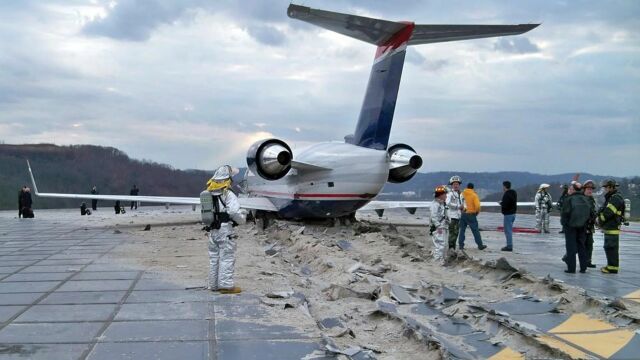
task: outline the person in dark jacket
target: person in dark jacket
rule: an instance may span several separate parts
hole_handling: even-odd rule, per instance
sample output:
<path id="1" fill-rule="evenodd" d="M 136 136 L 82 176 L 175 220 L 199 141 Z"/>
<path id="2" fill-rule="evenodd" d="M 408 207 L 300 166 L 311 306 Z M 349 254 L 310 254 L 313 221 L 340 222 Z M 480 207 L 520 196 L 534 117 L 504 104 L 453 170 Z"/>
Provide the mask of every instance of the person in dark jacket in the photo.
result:
<path id="1" fill-rule="evenodd" d="M 132 189 L 130 191 L 130 195 L 133 196 L 137 196 L 139 193 L 139 188 L 134 184 Z M 136 201 L 132 201 L 130 205 L 130 209 L 134 209 L 134 206 L 137 211 L 138 206 L 138 202 Z"/>
<path id="2" fill-rule="evenodd" d="M 604 273 L 618 274 L 619 270 L 619 240 L 620 228 L 625 210 L 625 205 L 623 197 L 617 190 L 618 185 L 614 179 L 605 179 L 601 185 L 606 191 L 604 204 L 599 210 L 597 216 L 597 220 L 604 233 L 604 248 L 607 259 L 607 266 L 600 269 Z"/>
<path id="3" fill-rule="evenodd" d="M 558 209 L 561 214 L 564 201 L 568 195 L 569 187 L 567 184 L 562 184 L 564 185 L 561 185 L 562 192 L 557 202 L 557 209 Z M 560 229 L 559 233 L 564 233 L 564 229 Z"/>
<path id="4" fill-rule="evenodd" d="M 587 268 L 586 239 L 586 227 L 590 214 L 590 206 L 589 201 L 582 191 L 582 185 L 576 182 L 571 185 L 573 191 L 569 191 L 569 195 L 564 199 L 561 216 L 561 223 L 563 227 L 565 236 L 566 254 L 563 259 L 567 266 L 566 273 L 576 273 L 576 252 L 578 256 L 580 268 L 580 273 L 585 273 Z"/>
<path id="5" fill-rule="evenodd" d="M 517 192 L 511 188 L 511 181 L 503 181 L 503 195 L 502 199 L 500 203 L 501 207 L 501 211 L 504 217 L 504 230 L 506 241 L 506 246 L 501 249 L 503 251 L 513 251 L 513 243 L 512 239 L 513 229 L 513 225 L 515 220 L 517 209 Z"/>
<path id="6" fill-rule="evenodd" d="M 97 204 L 98 200 L 96 199 L 92 199 L 92 210 L 97 210 Z M 92 194 L 96 195 L 100 193 L 99 192 L 98 193 L 97 186 L 95 184 L 92 188 L 91 193 Z"/>
<path id="7" fill-rule="evenodd" d="M 25 191 L 27 187 L 25 184 L 19 191 L 18 196 L 18 210 L 19 218 L 23 217 L 22 216 L 23 205 L 22 202 L 23 194 Z"/>
<path id="8" fill-rule="evenodd" d="M 595 184 L 593 180 L 588 180 L 583 184 L 584 194 L 588 198 L 591 208 L 591 212 L 589 220 L 587 224 L 586 231 L 586 247 L 587 263 L 587 267 L 592 268 L 597 266 L 593 264 L 592 259 L 593 245 L 594 241 L 593 237 L 595 230 L 595 226 L 597 215 L 597 211 L 596 202 L 593 196 L 593 191 Z"/>
<path id="9" fill-rule="evenodd" d="M 26 186 L 21 196 L 22 214 L 23 218 L 33 218 L 32 203 L 32 198 L 30 193 L 30 189 Z"/>

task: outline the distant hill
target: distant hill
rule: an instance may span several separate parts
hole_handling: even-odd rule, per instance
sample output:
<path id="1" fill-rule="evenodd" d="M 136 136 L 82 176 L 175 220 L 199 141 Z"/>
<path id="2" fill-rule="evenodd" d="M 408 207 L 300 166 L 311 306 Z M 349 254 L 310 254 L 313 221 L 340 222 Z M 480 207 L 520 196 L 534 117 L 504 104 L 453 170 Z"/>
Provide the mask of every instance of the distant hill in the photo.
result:
<path id="1" fill-rule="evenodd" d="M 96 185 L 101 194 L 128 194 L 134 183 L 140 188 L 140 195 L 177 196 L 198 196 L 207 181 L 212 175 L 212 171 L 192 170 L 184 171 L 175 169 L 170 166 L 149 161 L 131 159 L 123 152 L 115 148 L 86 145 L 58 146 L 49 144 L 27 145 L 10 145 L 0 144 L 0 209 L 13 209 L 17 207 L 17 194 L 21 185 L 31 185 L 25 159 L 29 159 L 40 191 L 45 192 L 78 193 L 90 193 L 92 185 Z M 78 207 L 81 201 L 76 199 L 47 199 L 34 197 L 34 208 L 51 208 Z"/>
<path id="2" fill-rule="evenodd" d="M 571 173 L 552 175 L 545 175 L 526 172 L 482 172 L 478 173 L 462 172 L 434 172 L 432 173 L 419 173 L 412 179 L 406 183 L 398 184 L 387 184 L 384 188 L 383 193 L 389 193 L 416 192 L 416 197 L 420 199 L 432 199 L 433 190 L 437 185 L 447 185 L 450 177 L 454 175 L 461 176 L 463 183 L 463 187 L 470 182 L 474 183 L 475 189 L 482 199 L 493 193 L 502 193 L 502 183 L 505 179 L 511 181 L 513 188 L 520 188 L 528 185 L 537 186 L 542 183 L 558 184 L 558 186 L 553 187 L 552 191 L 559 190 L 559 184 L 570 182 L 575 174 Z M 606 176 L 588 174 L 581 174 L 579 178 L 583 180 L 592 179 L 599 181 L 605 178 Z"/>
<path id="3" fill-rule="evenodd" d="M 140 188 L 140 195 L 175 196 L 198 196 L 214 170 L 179 170 L 167 165 L 147 160 L 132 159 L 116 148 L 87 145 L 60 146 L 49 144 L 25 145 L 12 145 L 0 144 L 0 209 L 16 209 L 18 189 L 23 185 L 31 186 L 25 159 L 30 160 L 40 191 L 45 192 L 78 193 L 89 193 L 92 185 L 96 184 L 101 194 L 127 194 L 134 183 Z M 544 175 L 525 172 L 496 172 L 492 173 L 446 172 L 434 172 L 432 173 L 419 173 L 410 181 L 400 184 L 386 184 L 379 199 L 400 199 L 431 200 L 433 190 L 437 185 L 446 184 L 452 175 L 460 175 L 464 183 L 473 182 L 478 193 L 485 200 L 495 200 L 500 198 L 502 189 L 502 181 L 508 179 L 519 192 L 521 201 L 530 200 L 539 184 L 543 182 L 553 184 L 551 192 L 556 200 L 560 192 L 558 184 L 569 182 L 575 174 Z M 35 208 L 49 208 L 78 207 L 81 201 L 72 199 L 51 199 L 35 198 Z M 602 180 L 604 176 L 582 174 L 581 179 Z M 638 178 L 633 178 L 637 180 L 617 179 L 626 185 L 639 183 Z M 242 173 L 236 178 L 241 178 Z"/>

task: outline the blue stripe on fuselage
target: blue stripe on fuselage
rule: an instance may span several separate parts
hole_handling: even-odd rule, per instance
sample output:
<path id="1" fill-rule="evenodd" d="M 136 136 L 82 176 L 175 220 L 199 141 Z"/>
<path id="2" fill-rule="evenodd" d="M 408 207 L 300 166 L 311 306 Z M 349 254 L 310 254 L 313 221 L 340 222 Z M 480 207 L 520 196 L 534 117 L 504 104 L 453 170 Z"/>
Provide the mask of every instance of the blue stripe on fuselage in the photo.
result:
<path id="1" fill-rule="evenodd" d="M 370 76 L 363 104 L 353 139 L 349 141 L 355 145 L 380 150 L 385 150 L 388 144 L 393 118 L 402 72 L 406 50 L 401 51 L 388 55 L 373 65 Z"/>

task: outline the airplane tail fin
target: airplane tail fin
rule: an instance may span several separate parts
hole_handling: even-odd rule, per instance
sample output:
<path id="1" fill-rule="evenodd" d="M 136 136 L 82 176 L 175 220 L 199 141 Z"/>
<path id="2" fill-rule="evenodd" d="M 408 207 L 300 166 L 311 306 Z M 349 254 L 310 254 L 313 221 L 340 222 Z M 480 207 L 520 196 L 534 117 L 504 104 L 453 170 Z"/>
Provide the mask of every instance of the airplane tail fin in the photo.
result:
<path id="1" fill-rule="evenodd" d="M 359 146 L 383 150 L 387 148 L 404 61 L 407 46 L 432 43 L 521 34 L 535 28 L 540 24 L 500 25 L 416 25 L 411 22 L 398 22 L 339 13 L 315 9 L 299 5 L 291 4 L 288 9 L 288 16 L 377 46 L 375 57 L 359 118 L 353 137 L 349 137 L 347 141 Z"/>

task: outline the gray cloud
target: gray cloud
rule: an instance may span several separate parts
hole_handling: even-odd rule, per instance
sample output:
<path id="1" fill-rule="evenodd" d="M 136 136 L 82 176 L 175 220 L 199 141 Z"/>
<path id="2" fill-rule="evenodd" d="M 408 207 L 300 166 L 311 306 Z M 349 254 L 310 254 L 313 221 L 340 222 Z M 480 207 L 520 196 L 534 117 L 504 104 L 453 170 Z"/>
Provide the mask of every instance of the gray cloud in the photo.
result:
<path id="1" fill-rule="evenodd" d="M 494 45 L 494 50 L 509 53 L 522 54 L 531 53 L 535 53 L 540 52 L 540 48 L 535 44 L 531 42 L 528 38 L 523 36 L 517 37 L 504 37 L 499 39 Z"/>
<path id="2" fill-rule="evenodd" d="M 187 1 L 181 2 L 154 0 L 141 1 L 137 0 L 120 0 L 105 18 L 96 18 L 86 24 L 82 30 L 85 35 L 110 37 L 117 40 L 138 41 L 145 41 L 150 37 L 153 30 L 162 25 L 170 24 L 181 17 L 190 8 L 198 5 L 197 2 Z"/>
<path id="3" fill-rule="evenodd" d="M 250 36 L 251 36 L 259 42 L 268 45 L 275 46 L 279 46 L 285 43 L 286 37 L 284 33 L 276 28 L 272 26 L 268 25 L 255 25 L 247 27 L 247 30 Z"/>

